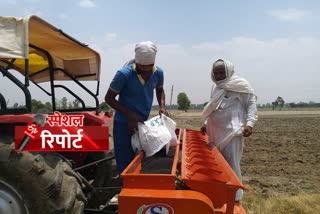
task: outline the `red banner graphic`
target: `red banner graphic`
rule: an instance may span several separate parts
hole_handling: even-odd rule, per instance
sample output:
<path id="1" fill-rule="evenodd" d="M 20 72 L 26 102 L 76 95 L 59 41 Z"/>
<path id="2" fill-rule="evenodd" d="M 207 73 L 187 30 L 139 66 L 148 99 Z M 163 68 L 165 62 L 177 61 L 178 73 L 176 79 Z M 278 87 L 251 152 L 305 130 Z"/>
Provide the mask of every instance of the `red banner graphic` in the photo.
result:
<path id="1" fill-rule="evenodd" d="M 109 151 L 109 132 L 107 126 L 77 126 L 79 127 L 71 126 L 53 126 L 47 125 L 43 127 L 37 127 L 29 123 L 28 126 L 15 126 L 15 147 L 18 152 L 19 150 L 19 146 L 23 140 L 27 136 L 31 138 L 23 150 L 26 151 L 43 151 L 47 152 L 54 151 L 78 151 Z"/>

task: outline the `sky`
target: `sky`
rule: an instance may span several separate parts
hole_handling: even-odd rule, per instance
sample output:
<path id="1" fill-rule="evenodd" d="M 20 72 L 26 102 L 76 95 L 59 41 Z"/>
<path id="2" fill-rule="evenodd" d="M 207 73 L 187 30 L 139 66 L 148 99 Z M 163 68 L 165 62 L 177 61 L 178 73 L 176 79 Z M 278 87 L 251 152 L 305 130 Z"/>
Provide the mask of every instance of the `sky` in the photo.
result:
<path id="1" fill-rule="evenodd" d="M 104 96 L 115 73 L 128 60 L 134 56 L 134 44 L 141 41 L 151 40 L 157 45 L 158 49 L 156 64 L 164 69 L 165 79 L 164 87 L 166 94 L 166 104 L 170 101 L 171 86 L 174 86 L 173 97 L 173 105 L 179 92 L 185 92 L 193 104 L 200 104 L 209 100 L 210 92 L 213 83 L 210 78 L 210 72 L 212 64 L 218 58 L 227 59 L 234 63 L 236 74 L 247 79 L 254 88 L 260 104 L 274 101 L 277 96 L 282 96 L 286 102 L 307 102 L 311 101 L 320 102 L 320 1 L 272 0 L 268 1 L 230 0 L 223 1 L 213 0 L 185 1 L 155 0 L 50 0 L 0 0 L 0 6 L 2 16 L 18 16 L 22 17 L 31 14 L 35 14 L 99 52 L 102 60 L 101 69 L 101 79 L 99 101 L 103 102 Z M 9 90 L 9 82 L 0 77 L 0 92 L 10 97 L 9 106 L 14 104 L 13 98 L 22 100 L 22 92 L 16 89 Z M 45 94 L 32 85 L 30 89 L 35 98 L 44 101 L 50 100 Z M 80 93 L 85 100 L 91 100 L 84 93 Z M 61 98 L 64 94 L 58 90 L 58 94 Z M 88 83 L 90 88 L 94 88 L 92 83 Z"/>

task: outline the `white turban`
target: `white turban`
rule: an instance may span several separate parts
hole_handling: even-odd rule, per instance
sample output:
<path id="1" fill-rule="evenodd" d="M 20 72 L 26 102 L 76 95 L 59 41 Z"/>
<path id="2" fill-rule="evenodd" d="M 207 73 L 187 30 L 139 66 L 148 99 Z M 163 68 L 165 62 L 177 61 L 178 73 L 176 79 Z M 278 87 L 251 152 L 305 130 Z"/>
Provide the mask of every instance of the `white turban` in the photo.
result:
<path id="1" fill-rule="evenodd" d="M 229 79 L 232 75 L 233 77 L 234 71 L 234 67 L 233 63 L 227 60 L 217 59 L 219 60 L 216 60 L 213 64 L 211 72 L 211 79 L 217 84 L 223 80 L 219 81 L 217 81 L 215 80 L 214 71 L 216 68 L 216 67 L 220 66 L 224 66 L 225 68 L 226 79 Z"/>
<path id="2" fill-rule="evenodd" d="M 155 60 L 157 49 L 156 45 L 150 41 L 145 41 L 147 42 L 141 42 L 135 45 L 135 63 L 143 65 L 150 65 L 155 63 Z"/>
<path id="3" fill-rule="evenodd" d="M 257 100 L 254 90 L 246 79 L 240 77 L 234 74 L 234 64 L 229 61 L 220 59 L 214 62 L 211 72 L 211 77 L 215 85 L 212 90 L 211 99 L 205 107 L 202 113 L 203 117 L 207 118 L 212 112 L 217 110 L 220 104 L 222 99 L 228 91 L 253 94 Z M 226 78 L 222 80 L 218 81 L 215 80 L 214 74 L 214 70 L 217 66 L 221 65 L 224 64 L 226 73 Z"/>

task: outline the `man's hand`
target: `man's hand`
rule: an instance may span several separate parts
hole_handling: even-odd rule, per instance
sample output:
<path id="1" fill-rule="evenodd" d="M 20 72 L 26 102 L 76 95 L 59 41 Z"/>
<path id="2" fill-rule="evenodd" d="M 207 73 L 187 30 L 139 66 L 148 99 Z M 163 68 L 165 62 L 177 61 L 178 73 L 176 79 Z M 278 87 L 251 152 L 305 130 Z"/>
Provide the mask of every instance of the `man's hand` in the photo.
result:
<path id="1" fill-rule="evenodd" d="M 206 124 L 203 124 L 201 128 L 200 129 L 201 132 L 204 136 L 207 132 L 206 127 L 207 129 Z"/>
<path id="2" fill-rule="evenodd" d="M 243 133 L 244 138 L 245 137 L 249 137 L 252 133 L 252 127 L 248 126 L 245 126 Z"/>
<path id="3" fill-rule="evenodd" d="M 129 132 L 130 134 L 134 134 L 135 131 L 138 130 L 138 124 L 139 122 L 143 123 L 144 121 L 142 117 L 135 113 L 129 110 L 115 99 L 115 98 L 119 93 L 114 92 L 110 87 L 105 97 L 105 99 L 106 103 L 110 105 L 115 110 L 120 112 L 128 117 L 128 126 Z"/>
<path id="4" fill-rule="evenodd" d="M 169 116 L 169 115 L 165 108 L 165 93 L 163 88 L 162 86 L 157 88 L 156 89 L 156 93 L 157 99 L 160 107 L 159 114 L 161 118 L 161 114 L 163 114 L 167 116 Z"/>
<path id="5" fill-rule="evenodd" d="M 163 114 L 167 116 L 169 116 L 169 114 L 166 110 L 165 108 L 160 108 L 159 112 L 160 118 L 162 113 Z"/>
<path id="6" fill-rule="evenodd" d="M 129 117 L 128 118 L 128 124 L 129 132 L 133 135 L 138 129 L 138 122 L 143 123 L 144 121 L 142 117 L 135 113 L 130 113 Z"/>

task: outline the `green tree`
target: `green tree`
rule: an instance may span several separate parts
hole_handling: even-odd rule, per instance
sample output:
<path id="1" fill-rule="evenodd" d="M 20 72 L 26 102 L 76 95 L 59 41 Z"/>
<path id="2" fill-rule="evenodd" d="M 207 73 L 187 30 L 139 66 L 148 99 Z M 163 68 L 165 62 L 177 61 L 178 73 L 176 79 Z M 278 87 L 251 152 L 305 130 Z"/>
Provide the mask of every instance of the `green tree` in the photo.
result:
<path id="1" fill-rule="evenodd" d="M 63 97 L 61 101 L 61 108 L 63 109 L 67 109 L 68 103 L 68 99 L 65 97 Z"/>
<path id="2" fill-rule="evenodd" d="M 45 104 L 42 103 L 42 102 L 35 99 L 32 99 L 32 113 L 36 113 L 41 109 L 45 108 L 46 107 Z"/>
<path id="3" fill-rule="evenodd" d="M 191 102 L 190 101 L 187 95 L 185 94 L 187 93 L 181 92 L 183 93 L 179 93 L 177 98 L 178 108 L 180 110 L 184 110 L 186 113 L 187 111 L 190 107 Z"/>
<path id="4" fill-rule="evenodd" d="M 73 108 L 77 109 L 78 108 L 79 108 L 80 101 L 77 99 L 76 98 L 73 102 Z"/>
<path id="5" fill-rule="evenodd" d="M 272 110 L 275 110 L 278 106 L 280 110 L 283 108 L 285 102 L 283 98 L 279 96 L 278 96 L 276 100 L 273 102 L 272 103 Z"/>
<path id="6" fill-rule="evenodd" d="M 285 102 L 283 98 L 279 96 L 277 98 L 277 102 L 279 103 L 280 111 L 283 107 Z"/>
<path id="7" fill-rule="evenodd" d="M 45 106 L 49 111 L 52 111 L 52 106 L 51 102 L 47 102 L 46 101 Z"/>
<path id="8" fill-rule="evenodd" d="M 273 102 L 272 103 L 272 110 L 274 110 L 279 104 L 277 100 Z"/>

